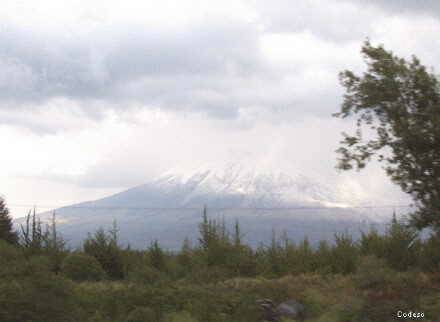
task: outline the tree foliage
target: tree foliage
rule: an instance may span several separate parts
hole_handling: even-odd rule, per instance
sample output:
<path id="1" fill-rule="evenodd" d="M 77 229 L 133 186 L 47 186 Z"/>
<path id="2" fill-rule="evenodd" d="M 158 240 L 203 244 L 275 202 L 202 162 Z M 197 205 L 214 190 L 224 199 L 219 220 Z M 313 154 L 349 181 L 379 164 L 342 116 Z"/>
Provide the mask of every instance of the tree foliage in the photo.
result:
<path id="1" fill-rule="evenodd" d="M 355 168 L 362 169 L 375 157 L 383 164 L 388 175 L 407 193 L 413 197 L 419 209 L 413 216 L 413 223 L 417 228 L 431 227 L 440 231 L 440 93 L 439 82 L 433 73 L 428 71 L 415 56 L 408 60 L 398 57 L 381 46 L 376 47 L 366 41 L 361 49 L 368 69 L 360 76 L 348 70 L 341 73 L 340 77 L 345 93 L 340 112 L 335 115 L 341 118 L 357 116 L 357 128 L 354 134 L 343 133 L 344 138 L 341 142 L 341 146 L 337 151 L 340 157 L 338 167 L 344 170 Z"/>
<path id="2" fill-rule="evenodd" d="M 29 252 L 28 248 L 0 241 L 0 321 L 71 322 L 77 321 L 102 322 L 128 321 L 175 322 L 224 322 L 228 321 L 245 322 L 261 321 L 262 313 L 256 304 L 256 299 L 272 299 L 276 305 L 292 297 L 306 306 L 307 321 L 385 321 L 400 308 L 405 307 L 426 312 L 426 321 L 434 322 L 440 312 L 438 299 L 439 237 L 433 234 L 428 240 L 419 240 L 410 227 L 394 219 L 383 234 L 373 230 L 364 233 L 360 241 L 353 240 L 349 234 L 335 235 L 334 242 L 321 241 L 318 246 L 306 238 L 297 244 L 288 239 L 287 234 L 273 234 L 272 242 L 255 250 L 246 245 L 244 239 L 238 238 L 241 230 L 237 222 L 230 234 L 225 223 L 209 219 L 206 215 L 200 234 L 201 242 L 204 234 L 210 238 L 210 242 L 192 245 L 187 239 L 179 253 L 162 250 L 158 243 L 152 243 L 151 247 L 143 250 L 121 249 L 118 245 L 116 227 L 109 232 L 101 229 L 89 237 L 83 250 L 62 250 L 66 253 L 59 274 L 52 269 L 52 252 L 45 238 L 38 252 Z M 103 279 L 102 262 L 107 266 L 105 272 L 115 274 L 123 268 L 124 274 Z"/>
<path id="3" fill-rule="evenodd" d="M 12 219 L 9 214 L 9 211 L 3 198 L 0 197 L 0 239 L 2 239 L 8 242 L 8 243 L 15 244 L 18 242 L 18 236 L 16 232 L 14 231 L 13 226 Z"/>
<path id="4" fill-rule="evenodd" d="M 82 253 L 73 253 L 66 257 L 63 261 L 61 267 L 61 272 L 67 277 L 75 281 L 97 281 L 101 280 L 105 277 L 105 273 L 100 264 L 95 258 L 89 255 Z"/>
<path id="5" fill-rule="evenodd" d="M 103 229 L 98 229 L 94 234 L 89 236 L 85 241 L 83 247 L 85 253 L 96 258 L 96 259 L 109 277 L 113 279 L 121 279 L 125 276 L 122 252 L 118 244 L 116 225 L 114 228 L 107 232 Z"/>

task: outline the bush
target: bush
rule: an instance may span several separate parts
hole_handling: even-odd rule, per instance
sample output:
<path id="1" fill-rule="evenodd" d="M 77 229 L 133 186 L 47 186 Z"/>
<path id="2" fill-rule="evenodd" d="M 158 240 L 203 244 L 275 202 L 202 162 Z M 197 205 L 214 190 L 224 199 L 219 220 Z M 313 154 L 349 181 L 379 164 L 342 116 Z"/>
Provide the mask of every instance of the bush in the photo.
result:
<path id="1" fill-rule="evenodd" d="M 106 322 L 109 320 L 107 320 L 103 317 L 101 313 L 97 312 L 95 312 L 95 314 L 87 321 L 90 322 Z"/>
<path id="2" fill-rule="evenodd" d="M 341 235 L 335 235 L 335 245 L 332 250 L 331 254 L 332 256 L 333 272 L 338 273 L 347 274 L 352 273 L 356 270 L 358 258 L 358 250 L 356 245 L 348 234 L 343 234 Z"/>
<path id="3" fill-rule="evenodd" d="M 131 311 L 128 316 L 124 322 L 154 322 L 156 321 L 156 317 L 154 312 L 151 308 L 145 307 L 138 307 Z"/>
<path id="4" fill-rule="evenodd" d="M 75 281 L 96 281 L 101 280 L 105 277 L 105 273 L 100 264 L 94 257 L 86 254 L 80 253 L 72 253 L 64 259 L 61 266 L 61 270 L 64 275 L 69 278 Z"/>
<path id="5" fill-rule="evenodd" d="M 440 272 L 440 235 L 432 235 L 424 244 L 422 249 L 421 260 L 421 265 L 424 270 L 432 272 Z"/>
<path id="6" fill-rule="evenodd" d="M 316 317 L 321 315 L 327 310 L 329 305 L 328 300 L 329 299 L 326 299 L 325 295 L 318 291 L 317 289 L 312 288 L 306 290 L 304 296 L 303 303 L 307 309 L 308 316 L 312 317 Z"/>
<path id="7" fill-rule="evenodd" d="M 384 287 L 390 280 L 394 274 L 392 270 L 387 266 L 385 261 L 376 257 L 372 255 L 370 256 L 363 257 L 360 261 L 358 268 L 357 273 L 354 277 L 354 281 L 357 287 L 361 289 L 378 288 Z"/>
<path id="8" fill-rule="evenodd" d="M 417 255 L 420 249 L 420 242 L 418 238 L 418 232 L 411 227 L 393 217 L 393 219 L 385 237 L 386 244 L 385 251 L 385 257 L 389 266 L 394 269 L 400 271 L 404 271 L 413 266 L 417 263 Z"/>
<path id="9" fill-rule="evenodd" d="M 383 260 L 378 259 L 374 257 L 367 257 L 362 260 L 355 278 L 355 284 L 357 287 L 357 292 L 363 303 L 358 313 L 359 318 L 362 317 L 361 321 L 385 321 L 389 320 L 390 315 L 404 308 L 410 308 L 413 310 L 420 310 L 419 302 L 420 296 L 426 287 L 426 277 L 419 273 L 415 272 L 398 272 L 388 267 Z"/>
<path id="10" fill-rule="evenodd" d="M 180 312 L 176 312 L 169 314 L 165 317 L 164 322 L 197 322 L 197 320 L 191 316 L 188 312 L 184 311 Z"/>
<path id="11" fill-rule="evenodd" d="M 166 274 L 159 271 L 154 268 L 147 266 L 137 266 L 130 272 L 129 273 L 127 277 L 129 281 L 136 282 L 145 283 L 151 285 L 157 285 L 157 284 L 167 280 L 167 278 Z"/>
<path id="12" fill-rule="evenodd" d="M 385 237 L 380 235 L 376 229 L 372 228 L 368 233 L 361 232 L 360 244 L 360 251 L 361 255 L 373 255 L 379 258 L 384 257 L 386 251 L 385 248 L 386 247 L 385 242 Z"/>
<path id="13" fill-rule="evenodd" d="M 4 276 L 12 277 L 10 276 L 19 274 L 25 269 L 24 264 L 25 259 L 22 251 L 16 247 L 13 246 L 6 242 L 7 241 L 0 240 L 0 279 L 3 279 L 3 275 Z"/>
<path id="14" fill-rule="evenodd" d="M 33 265 L 29 265 L 26 274 L 19 277 L 5 278 L 0 279 L 0 321 L 17 322 L 29 321 L 36 322 L 64 322 L 77 321 L 78 314 L 73 290 L 73 285 L 67 280 L 50 272 L 38 272 L 38 269 L 34 270 Z"/>

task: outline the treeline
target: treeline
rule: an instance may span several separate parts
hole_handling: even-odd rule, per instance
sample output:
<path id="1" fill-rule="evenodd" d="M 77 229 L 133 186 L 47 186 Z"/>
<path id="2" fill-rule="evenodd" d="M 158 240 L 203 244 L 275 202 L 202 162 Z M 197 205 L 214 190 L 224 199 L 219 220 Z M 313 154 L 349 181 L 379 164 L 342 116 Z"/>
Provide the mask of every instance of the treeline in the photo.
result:
<path id="1" fill-rule="evenodd" d="M 257 277 L 275 278 L 290 274 L 297 274 L 314 272 L 321 274 L 348 274 L 356 272 L 361 257 L 371 255 L 384 260 L 389 267 L 397 271 L 416 269 L 428 272 L 436 272 L 440 270 L 440 238 L 434 234 L 423 240 L 419 237 L 419 232 L 394 216 L 385 233 L 380 235 L 373 227 L 367 232 L 362 232 L 359 240 L 355 240 L 347 233 L 335 234 L 333 242 L 323 241 L 313 247 L 306 237 L 302 242 L 295 244 L 284 232 L 277 236 L 274 230 L 270 245 L 261 244 L 258 248 L 254 249 L 244 243 L 240 223 L 236 222 L 232 231 L 227 230 L 224 220 L 210 219 L 205 208 L 199 228 L 199 237 L 195 245 L 188 239 L 184 241 L 180 251 L 173 252 L 162 249 L 159 242 L 155 240 L 144 250 L 134 250 L 129 247 L 121 247 L 118 241 L 118 230 L 116 222 L 108 232 L 101 228 L 84 240 L 82 247 L 75 250 L 67 250 L 65 242 L 57 232 L 55 214 L 52 221 L 44 228 L 34 212 L 28 214 L 26 224 L 21 227 L 17 244 L 28 255 L 42 254 L 50 259 L 55 273 L 62 272 L 76 280 L 89 280 L 87 268 L 92 267 L 94 279 L 103 279 L 120 280 L 129 278 L 148 268 L 154 276 L 175 279 L 193 277 L 205 282 L 213 282 L 234 277 Z M 76 270 L 76 265 L 84 271 L 84 278 Z M 87 261 L 88 265 L 82 265 L 81 261 Z"/>
<path id="2" fill-rule="evenodd" d="M 312 247 L 307 239 L 295 245 L 284 233 L 278 236 L 274 233 L 271 243 L 254 249 L 244 243 L 240 225 L 237 221 L 230 232 L 224 222 L 209 218 L 205 208 L 199 228 L 199 237 L 194 245 L 188 240 L 184 241 L 180 251 L 172 252 L 162 249 L 158 241 L 154 241 L 142 251 L 119 245 L 117 225 L 109 230 L 100 229 L 87 237 L 80 249 L 70 250 L 57 232 L 55 215 L 51 224 L 43 227 L 35 213 L 30 213 L 20 232 L 14 233 L 11 225 L 0 226 L 4 231 L 1 236 L 17 236 L 0 241 L 0 321 L 18 322 L 29 321 L 106 321 L 123 322 L 258 321 L 260 314 L 255 304 L 256 299 L 268 297 L 280 301 L 289 297 L 289 287 L 297 288 L 295 296 L 304 301 L 312 318 L 325 313 L 315 303 L 323 300 L 317 294 L 307 295 L 311 281 L 319 284 L 319 292 L 326 292 L 333 281 L 343 281 L 340 292 L 354 289 L 373 289 L 379 295 L 378 308 L 372 306 L 376 298 L 365 297 L 367 293 L 359 293 L 359 301 L 339 313 L 355 321 L 353 314 L 371 315 L 371 321 L 382 321 L 381 316 L 388 316 L 393 305 L 409 303 L 415 308 L 420 305 L 418 285 L 414 285 L 416 279 L 425 276 L 425 283 L 440 270 L 440 237 L 434 234 L 425 240 L 420 239 L 417 231 L 394 217 L 385 234 L 380 234 L 373 229 L 362 234 L 358 241 L 347 234 L 335 235 L 334 242 L 321 241 L 318 246 Z M 392 283 L 393 287 L 407 286 L 412 288 L 407 295 L 391 289 L 387 283 Z M 440 298 L 432 310 L 440 310 Z M 295 284 L 297 280 L 304 284 L 302 288 Z M 290 283 L 280 282 L 288 276 Z M 315 276 L 310 281 L 304 276 Z M 403 279 L 396 282 L 395 275 Z M 336 321 L 343 321 L 339 315 Z"/>

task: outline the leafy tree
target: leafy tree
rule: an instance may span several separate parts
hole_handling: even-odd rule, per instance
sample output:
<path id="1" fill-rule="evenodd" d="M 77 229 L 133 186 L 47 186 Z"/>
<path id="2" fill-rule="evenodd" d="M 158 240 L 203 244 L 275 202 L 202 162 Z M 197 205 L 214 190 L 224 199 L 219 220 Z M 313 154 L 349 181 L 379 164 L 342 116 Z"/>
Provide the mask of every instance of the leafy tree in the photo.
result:
<path id="1" fill-rule="evenodd" d="M 9 214 L 9 211 L 3 198 L 0 197 L 0 239 L 2 239 L 12 244 L 17 244 L 18 240 L 18 237 L 16 232 L 14 231 L 13 226 L 12 220 Z"/>
<path id="2" fill-rule="evenodd" d="M 341 142 L 341 146 L 337 151 L 340 157 L 338 167 L 344 170 L 355 168 L 362 169 L 375 157 L 381 162 L 390 178 L 413 197 L 418 209 L 413 215 L 412 222 L 417 228 L 431 227 L 440 231 L 440 90 L 439 83 L 434 74 L 426 69 L 415 56 L 408 61 L 398 57 L 381 46 L 374 47 L 368 41 L 363 44 L 362 50 L 368 70 L 360 76 L 350 71 L 345 71 L 340 74 L 340 80 L 346 90 L 340 112 L 335 114 L 338 118 L 345 118 L 356 115 L 357 119 L 357 129 L 353 135 L 343 133 L 344 138 Z"/>

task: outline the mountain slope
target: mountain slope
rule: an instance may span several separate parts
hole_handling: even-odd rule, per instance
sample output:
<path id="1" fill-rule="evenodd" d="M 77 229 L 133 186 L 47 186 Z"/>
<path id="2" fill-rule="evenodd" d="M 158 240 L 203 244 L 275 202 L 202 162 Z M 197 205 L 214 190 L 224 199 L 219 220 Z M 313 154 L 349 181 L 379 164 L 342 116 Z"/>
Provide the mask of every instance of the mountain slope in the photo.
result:
<path id="1" fill-rule="evenodd" d="M 154 239 L 158 239 L 165 247 L 173 249 L 178 248 L 185 237 L 195 240 L 197 233 L 197 225 L 200 220 L 204 205 L 208 206 L 208 214 L 232 224 L 237 220 L 241 223 L 247 242 L 254 244 L 269 241 L 273 230 L 278 232 L 285 231 L 293 240 L 299 240 L 307 236 L 313 242 L 322 239 L 332 239 L 335 232 L 349 231 L 355 234 L 379 222 L 365 213 L 348 209 L 338 199 L 339 192 L 302 175 L 290 176 L 284 173 L 264 173 L 247 170 L 239 166 L 231 166 L 221 170 L 203 169 L 188 175 L 177 174 L 169 172 L 152 181 L 105 198 L 56 209 L 60 229 L 65 237 L 72 245 L 77 245 L 85 236 L 99 227 L 110 227 L 115 220 L 120 230 L 121 241 L 136 247 L 145 247 Z M 42 215 L 43 220 L 49 217 L 47 213 Z"/>

